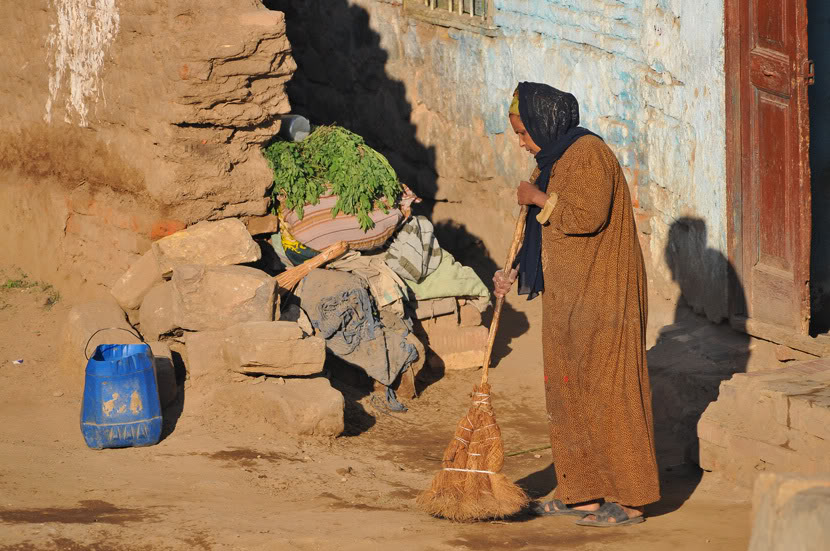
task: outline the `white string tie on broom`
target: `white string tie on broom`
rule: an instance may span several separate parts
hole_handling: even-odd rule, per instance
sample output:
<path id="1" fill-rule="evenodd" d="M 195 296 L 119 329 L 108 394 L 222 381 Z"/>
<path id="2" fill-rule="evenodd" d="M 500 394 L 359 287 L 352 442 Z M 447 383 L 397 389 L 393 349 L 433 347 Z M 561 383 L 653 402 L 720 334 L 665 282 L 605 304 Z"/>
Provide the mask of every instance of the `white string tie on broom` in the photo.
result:
<path id="1" fill-rule="evenodd" d="M 486 393 L 481 393 L 477 392 L 473 394 L 476 396 L 482 397 L 482 399 L 473 401 L 473 404 L 480 405 L 489 405 L 489 401 L 490 395 Z"/>
<path id="2" fill-rule="evenodd" d="M 487 474 L 497 474 L 493 471 L 483 470 L 468 469 L 454 468 L 444 468 L 443 470 L 447 471 L 466 472 L 478 473 Z"/>

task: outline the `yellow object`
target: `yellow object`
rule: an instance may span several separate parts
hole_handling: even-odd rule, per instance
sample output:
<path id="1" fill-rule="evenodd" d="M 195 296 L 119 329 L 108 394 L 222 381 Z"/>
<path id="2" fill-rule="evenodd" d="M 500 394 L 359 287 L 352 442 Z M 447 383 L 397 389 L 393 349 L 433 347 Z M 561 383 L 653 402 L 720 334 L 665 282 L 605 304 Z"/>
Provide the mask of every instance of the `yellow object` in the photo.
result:
<path id="1" fill-rule="evenodd" d="M 290 250 L 299 253 L 304 246 L 291 236 L 287 229 L 282 229 L 281 234 L 281 242 L 284 250 Z"/>
<path id="2" fill-rule="evenodd" d="M 281 204 L 278 211 L 278 217 L 280 224 L 281 243 L 284 250 L 290 250 L 297 253 L 301 253 L 301 249 L 308 249 L 292 236 L 288 229 L 288 224 L 285 223 L 284 209 Z"/>
<path id="3" fill-rule="evenodd" d="M 518 94 L 515 94 L 510 105 L 509 112 L 509 114 L 513 115 L 520 116 L 519 109 L 519 99 Z"/>
<path id="4" fill-rule="evenodd" d="M 541 211 L 536 217 L 537 221 L 541 224 L 547 223 L 558 201 L 558 193 L 552 192 Z"/>

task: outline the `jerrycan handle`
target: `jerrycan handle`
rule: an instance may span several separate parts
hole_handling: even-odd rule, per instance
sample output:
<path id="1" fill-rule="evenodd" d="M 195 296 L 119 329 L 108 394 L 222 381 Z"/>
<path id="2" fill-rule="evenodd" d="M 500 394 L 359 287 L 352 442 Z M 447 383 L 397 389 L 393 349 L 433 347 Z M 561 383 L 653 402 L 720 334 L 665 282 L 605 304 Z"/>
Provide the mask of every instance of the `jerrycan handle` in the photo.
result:
<path id="1" fill-rule="evenodd" d="M 87 351 L 90 343 L 95 335 L 103 331 L 110 330 L 121 330 L 129 333 L 139 339 L 141 342 L 146 344 L 146 341 L 138 334 L 128 329 L 122 328 L 110 327 L 99 329 L 92 333 L 85 345 L 84 352 L 87 362 L 90 358 Z"/>

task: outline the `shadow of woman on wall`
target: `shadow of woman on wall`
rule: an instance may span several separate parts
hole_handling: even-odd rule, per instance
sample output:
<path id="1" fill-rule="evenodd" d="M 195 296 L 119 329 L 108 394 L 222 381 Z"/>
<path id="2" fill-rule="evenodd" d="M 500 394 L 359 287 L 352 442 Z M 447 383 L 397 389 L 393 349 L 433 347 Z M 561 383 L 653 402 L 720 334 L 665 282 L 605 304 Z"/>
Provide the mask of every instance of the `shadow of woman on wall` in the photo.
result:
<path id="1" fill-rule="evenodd" d="M 704 311 L 722 311 L 727 298 L 731 314 L 746 313 L 746 298 L 733 266 L 721 252 L 707 246 L 708 235 L 706 222 L 700 218 L 685 217 L 675 220 L 670 227 L 665 252 L 665 261 L 682 294 L 676 307 L 674 323 L 661 329 L 657 342 L 648 352 L 657 454 L 664 499 L 646 509 L 653 516 L 673 511 L 685 502 L 700 482 L 698 422 L 708 405 L 717 399 L 720 383 L 736 373 L 745 372 L 750 354 L 750 336 L 733 330 L 727 323 L 715 324 L 700 315 Z"/>

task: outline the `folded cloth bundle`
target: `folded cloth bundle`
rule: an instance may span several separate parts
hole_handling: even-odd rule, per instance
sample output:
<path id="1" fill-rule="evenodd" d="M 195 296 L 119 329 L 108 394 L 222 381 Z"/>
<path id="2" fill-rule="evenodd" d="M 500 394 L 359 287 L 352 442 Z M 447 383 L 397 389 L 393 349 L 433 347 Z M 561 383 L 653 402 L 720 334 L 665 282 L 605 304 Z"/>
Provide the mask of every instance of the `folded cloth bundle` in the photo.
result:
<path id="1" fill-rule="evenodd" d="M 464 266 L 460 263 L 447 251 L 443 251 L 441 261 L 437 269 L 433 272 L 420 283 L 408 280 L 404 280 L 417 300 L 424 300 L 447 297 L 467 297 L 477 309 L 482 312 L 487 308 L 490 298 L 490 292 L 486 286 L 471 267 Z"/>

